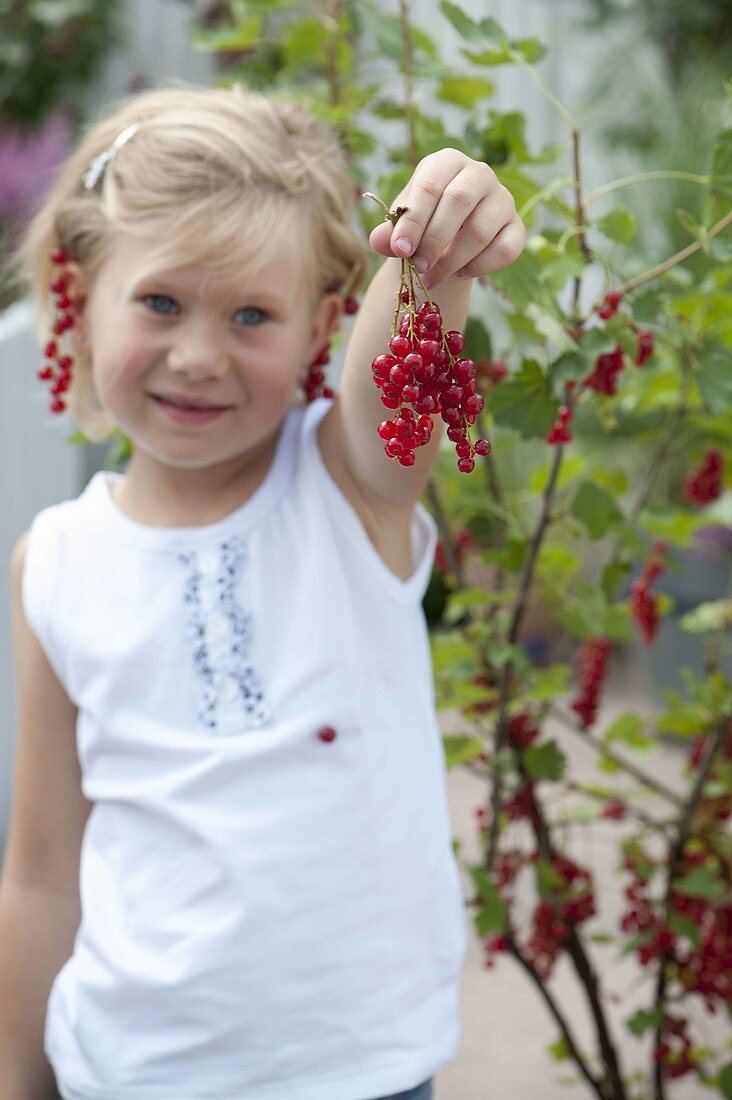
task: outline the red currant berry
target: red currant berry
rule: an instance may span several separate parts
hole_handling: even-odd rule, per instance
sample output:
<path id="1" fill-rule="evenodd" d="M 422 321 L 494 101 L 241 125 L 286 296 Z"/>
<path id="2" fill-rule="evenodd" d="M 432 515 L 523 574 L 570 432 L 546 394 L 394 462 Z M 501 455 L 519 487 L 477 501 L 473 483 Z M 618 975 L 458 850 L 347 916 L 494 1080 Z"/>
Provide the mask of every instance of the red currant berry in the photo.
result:
<path id="1" fill-rule="evenodd" d="M 472 472 L 475 466 L 474 458 L 469 457 L 459 458 L 457 466 L 460 472 L 467 473 Z"/>
<path id="2" fill-rule="evenodd" d="M 337 735 L 336 731 L 333 727 L 325 726 L 318 731 L 318 737 L 325 742 L 332 742 Z"/>
<path id="3" fill-rule="evenodd" d="M 393 366 L 389 373 L 389 381 L 400 388 L 408 382 L 409 378 L 409 373 L 403 369 L 401 365 Z"/>
<path id="4" fill-rule="evenodd" d="M 403 359 L 412 349 L 412 343 L 405 335 L 399 335 L 391 338 L 389 345 L 390 349 L 398 359 Z"/>
<path id="5" fill-rule="evenodd" d="M 466 342 L 464 335 L 458 330 L 449 330 L 445 336 L 445 342 L 450 352 L 454 355 L 458 355 L 465 348 Z"/>
<path id="6" fill-rule="evenodd" d="M 417 349 L 425 364 L 433 362 L 435 357 L 440 351 L 440 345 L 436 340 L 425 338 L 418 341 Z"/>

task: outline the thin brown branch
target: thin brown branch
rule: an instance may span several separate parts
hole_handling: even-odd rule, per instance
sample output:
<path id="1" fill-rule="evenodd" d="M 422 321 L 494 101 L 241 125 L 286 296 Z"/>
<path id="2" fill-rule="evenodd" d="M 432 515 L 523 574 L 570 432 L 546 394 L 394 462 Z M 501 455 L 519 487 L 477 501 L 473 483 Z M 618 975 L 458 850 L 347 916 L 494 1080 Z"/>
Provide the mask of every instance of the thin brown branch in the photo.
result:
<path id="1" fill-rule="evenodd" d="M 565 949 L 572 962 L 587 1000 L 589 1009 L 595 1024 L 600 1056 L 604 1064 L 607 1076 L 601 1082 L 599 1096 L 604 1100 L 627 1100 L 617 1053 L 610 1034 L 609 1026 L 598 991 L 599 985 L 597 976 L 576 929 L 570 925 L 568 936 L 565 942 Z M 533 812 L 528 816 L 537 841 L 537 848 L 543 860 L 550 862 L 555 850 L 551 840 L 550 830 L 538 801 L 532 797 Z M 524 782 L 528 782 L 530 777 L 524 765 L 523 751 L 518 751 L 517 756 L 517 766 Z"/>
<path id="2" fill-rule="evenodd" d="M 579 128 L 572 126 L 571 130 L 574 176 L 575 206 L 575 223 L 578 229 L 578 240 L 582 252 L 587 262 L 591 262 L 593 257 L 587 242 L 585 230 L 585 217 L 583 201 L 580 150 L 580 142 L 581 134 Z M 572 312 L 575 316 L 578 311 L 580 298 L 582 273 L 575 276 L 573 288 Z"/>
<path id="3" fill-rule="evenodd" d="M 714 761 L 726 736 L 728 725 L 732 720 L 729 716 L 724 716 L 719 722 L 707 748 L 707 752 L 682 811 L 677 826 L 677 835 L 667 862 L 667 874 L 663 904 L 666 924 L 672 910 L 671 893 L 673 880 L 682 871 L 685 845 L 691 834 L 693 818 L 700 801 L 703 789 Z M 669 956 L 667 952 L 662 952 L 659 963 L 655 995 L 654 1010 L 659 1013 L 655 1033 L 655 1048 L 659 1046 L 662 1040 L 665 1011 Z M 654 1100 L 666 1100 L 664 1063 L 655 1062 L 654 1075 Z"/>
<path id="4" fill-rule="evenodd" d="M 605 1100 L 605 1095 L 601 1090 L 601 1082 L 593 1076 L 571 1032 L 567 1021 L 562 1013 L 559 1005 L 552 996 L 549 990 L 529 960 L 522 954 L 513 935 L 510 933 L 505 936 L 508 946 L 508 953 L 519 963 L 535 986 L 540 996 L 544 1001 L 551 1015 L 554 1019 L 561 1033 L 566 1045 L 580 1072 L 600 1100 Z"/>

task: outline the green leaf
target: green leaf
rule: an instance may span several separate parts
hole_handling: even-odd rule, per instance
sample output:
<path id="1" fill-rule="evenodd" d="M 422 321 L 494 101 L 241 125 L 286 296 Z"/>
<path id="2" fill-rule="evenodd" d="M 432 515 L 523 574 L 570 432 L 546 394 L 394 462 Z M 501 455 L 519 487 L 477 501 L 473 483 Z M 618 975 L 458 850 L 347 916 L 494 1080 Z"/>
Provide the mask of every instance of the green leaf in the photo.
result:
<path id="1" fill-rule="evenodd" d="M 623 514 L 617 506 L 614 499 L 603 489 L 592 482 L 584 481 L 580 486 L 571 504 L 571 512 L 574 517 L 583 523 L 592 538 L 596 540 L 602 537 L 610 527 L 623 518 Z"/>
<path id="2" fill-rule="evenodd" d="M 732 372 L 729 365 L 729 353 L 706 350 L 697 355 L 700 368 L 694 375 L 697 386 L 702 397 L 712 412 L 717 413 L 727 412 L 732 406 Z"/>
<path id="3" fill-rule="evenodd" d="M 586 804 L 574 807 L 566 811 L 563 816 L 563 821 L 568 822 L 580 822 L 595 821 L 598 817 L 598 808 L 596 803 L 591 804 Z"/>
<path id="4" fill-rule="evenodd" d="M 485 751 L 485 746 L 479 738 L 462 735 L 443 735 L 442 739 L 445 751 L 446 767 L 449 769 L 474 759 Z"/>
<path id="5" fill-rule="evenodd" d="M 710 867 L 698 865 L 683 878 L 672 882 L 672 888 L 676 891 L 687 896 L 715 899 L 724 895 L 724 887 L 717 873 Z"/>
<path id="6" fill-rule="evenodd" d="M 598 766 L 603 773 L 614 774 L 620 770 L 620 765 L 616 763 L 613 759 L 604 754 L 602 754 L 599 759 Z"/>
<path id="7" fill-rule="evenodd" d="M 483 41 L 484 36 L 480 25 L 476 23 L 457 5 L 446 0 L 441 0 L 440 9 L 459 35 L 467 41 Z"/>
<path id="8" fill-rule="evenodd" d="M 719 1076 L 719 1085 L 725 1100 L 732 1100 L 732 1062 L 728 1062 L 720 1071 Z"/>
<path id="9" fill-rule="evenodd" d="M 376 24 L 376 37 L 380 53 L 388 58 L 400 67 L 403 62 L 403 47 L 401 29 L 398 17 L 391 15 L 385 16 Z"/>
<path id="10" fill-rule="evenodd" d="M 607 237 L 612 240 L 627 244 L 632 240 L 635 233 L 635 224 L 632 214 L 626 206 L 619 206 L 610 211 L 596 222 L 596 227 Z"/>
<path id="11" fill-rule="evenodd" d="M 559 872 L 554 865 L 546 861 L 539 859 L 534 863 L 538 894 L 544 898 L 554 891 L 560 890 L 566 885 L 564 877 Z"/>
<path id="12" fill-rule="evenodd" d="M 572 674 L 571 666 L 564 664 L 556 664 L 544 669 L 535 669 L 532 673 L 531 686 L 525 693 L 525 698 L 540 702 L 552 700 L 568 690 L 568 683 Z"/>
<path id="13" fill-rule="evenodd" d="M 654 933 L 648 930 L 631 937 L 623 944 L 619 956 L 624 957 L 634 953 L 640 947 L 648 944 L 654 939 Z"/>
<path id="14" fill-rule="evenodd" d="M 637 1037 L 641 1037 L 646 1032 L 652 1028 L 655 1029 L 661 1022 L 663 1015 L 663 1009 L 657 1009 L 649 1012 L 640 1008 L 630 1017 L 625 1020 L 626 1025 L 631 1033 Z"/>
<path id="15" fill-rule="evenodd" d="M 484 608 L 495 602 L 505 602 L 506 598 L 504 593 L 490 591 L 484 588 L 470 587 L 455 591 L 448 599 L 447 606 L 443 617 L 446 624 L 450 625 L 459 621 L 468 609 Z"/>
<path id="16" fill-rule="evenodd" d="M 727 194 L 732 196 L 732 128 L 728 128 L 720 132 L 713 150 L 711 171 L 712 181 L 712 187 Z"/>
<path id="17" fill-rule="evenodd" d="M 537 746 L 534 745 L 525 750 L 524 755 L 527 770 L 534 779 L 558 781 L 563 775 L 566 765 L 566 757 L 557 747 L 556 742 L 552 740 Z"/>
<path id="18" fill-rule="evenodd" d="M 655 720 L 657 729 L 661 732 L 668 732 L 692 736 L 707 727 L 709 720 L 709 715 L 706 707 L 697 704 L 687 703 L 679 693 L 670 691 L 666 689 L 660 689 L 661 695 L 669 705 L 669 711 Z"/>
<path id="19" fill-rule="evenodd" d="M 199 31 L 192 35 L 191 44 L 194 49 L 213 52 L 239 51 L 254 47 L 258 43 L 262 25 L 262 15 L 249 15 L 233 28 L 224 28 Z"/>
<path id="20" fill-rule="evenodd" d="M 467 321 L 467 325 L 464 331 L 466 342 L 465 354 L 475 362 L 484 361 L 491 362 L 493 358 L 493 347 L 491 337 L 485 325 L 480 319 L 470 316 Z"/>
<path id="21" fill-rule="evenodd" d="M 503 933 L 506 927 L 507 909 L 506 905 L 501 899 L 496 888 L 485 869 L 481 867 L 471 866 L 469 872 L 475 884 L 482 902 L 481 907 L 475 915 L 475 926 L 480 936 L 485 936 L 491 933 Z"/>
<path id="22" fill-rule="evenodd" d="M 453 670 L 457 668 L 472 668 L 475 663 L 475 645 L 465 640 L 459 633 L 452 631 L 434 631 L 430 636 L 430 644 L 432 661 L 435 673 L 441 673 L 449 669 Z"/>
<path id="23" fill-rule="evenodd" d="M 469 109 L 475 105 L 476 100 L 494 94 L 495 86 L 491 81 L 478 77 L 446 77 L 441 80 L 437 88 L 437 97 L 442 101 Z"/>
<path id="24" fill-rule="evenodd" d="M 728 626 L 732 626 L 732 599 L 722 599 L 714 601 L 710 601 L 702 603 L 682 616 L 679 620 L 679 624 L 684 631 L 694 634 L 704 633 L 715 630 L 721 630 Z"/>
<path id="25" fill-rule="evenodd" d="M 603 733 L 602 742 L 608 744 L 618 741 L 633 748 L 649 749 L 657 747 L 656 741 L 644 733 L 644 721 L 640 716 L 632 712 L 626 712 L 614 721 Z"/>
<path id="26" fill-rule="evenodd" d="M 515 61 L 507 41 L 504 47 L 497 49 L 487 49 L 480 51 L 474 51 L 463 49 L 459 51 L 463 56 L 474 64 L 481 66 L 491 67 L 511 63 Z"/>
<path id="27" fill-rule="evenodd" d="M 425 58 L 431 62 L 436 62 L 438 59 L 438 51 L 434 39 L 419 27 L 412 23 L 410 33 L 411 33 L 412 47 L 423 54 Z"/>
<path id="28" fill-rule="evenodd" d="M 554 1059 L 556 1061 L 562 1061 L 567 1060 L 570 1056 L 570 1052 L 565 1037 L 561 1036 L 556 1042 L 548 1045 L 547 1050 Z"/>
<path id="29" fill-rule="evenodd" d="M 511 45 L 514 51 L 522 56 L 523 59 L 530 64 L 534 64 L 542 59 L 547 54 L 547 48 L 536 38 L 512 40 Z"/>
<path id="30" fill-rule="evenodd" d="M 543 288 L 541 284 L 542 265 L 540 259 L 532 253 L 527 247 L 521 254 L 514 263 L 492 274 L 491 279 L 494 284 L 510 298 L 514 308 L 519 314 L 534 302 L 542 298 Z"/>
<path id="31" fill-rule="evenodd" d="M 303 19 L 292 21 L 286 25 L 282 44 L 287 66 L 298 67 L 303 64 L 316 62 L 323 65 L 324 59 L 324 37 L 328 37 L 332 43 L 340 44 L 331 33 L 325 32 L 322 23 L 313 19 Z"/>
<path id="32" fill-rule="evenodd" d="M 482 38 L 487 44 L 499 47 L 508 41 L 506 33 L 494 18 L 489 17 L 481 20 L 479 25 Z"/>
<path id="33" fill-rule="evenodd" d="M 382 118 L 403 120 L 405 113 L 404 105 L 394 100 L 388 99 L 382 99 L 373 104 L 370 109 L 373 114 Z"/>
<path id="34" fill-rule="evenodd" d="M 698 925 L 693 921 L 676 913 L 672 913 L 669 917 L 669 925 L 672 931 L 678 936 L 682 936 L 687 938 L 691 941 L 695 948 L 699 947 L 700 941 Z"/>
<path id="35" fill-rule="evenodd" d="M 489 397 L 489 407 L 496 424 L 512 428 L 525 438 L 545 437 L 552 425 L 557 415 L 557 405 L 550 392 L 548 381 L 537 362 L 530 359 L 524 361 L 519 371 L 496 386 Z"/>

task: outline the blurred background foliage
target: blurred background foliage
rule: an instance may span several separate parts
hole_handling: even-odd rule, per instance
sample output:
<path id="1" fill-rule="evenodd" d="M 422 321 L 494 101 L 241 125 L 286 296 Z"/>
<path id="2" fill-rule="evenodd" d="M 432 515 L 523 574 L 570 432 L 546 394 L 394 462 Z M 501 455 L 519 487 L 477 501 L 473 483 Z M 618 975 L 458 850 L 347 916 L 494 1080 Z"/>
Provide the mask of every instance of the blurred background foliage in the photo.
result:
<path id="1" fill-rule="evenodd" d="M 732 0 L 573 0 L 562 7 L 594 62 L 585 68 L 587 81 L 580 98 L 583 135 L 601 149 L 615 176 L 658 169 L 704 174 L 708 166 L 707 155 L 730 110 L 724 87 L 732 88 Z M 619 194 L 632 212 L 638 227 L 637 251 L 648 260 L 662 250 L 677 251 L 689 243 L 689 223 L 700 225 L 709 209 L 704 190 L 679 180 L 663 180 L 650 186 L 629 188 Z M 702 252 L 687 261 L 686 267 L 698 275 L 708 264 Z"/>
<path id="2" fill-rule="evenodd" d="M 14 245 L 37 200 L 42 196 L 67 151 L 76 128 L 83 120 L 78 101 L 79 92 L 93 80 L 112 50 L 123 43 L 121 0 L 0 0 L 0 261 Z M 18 293 L 6 276 L 0 276 L 0 310 L 12 303 Z"/>

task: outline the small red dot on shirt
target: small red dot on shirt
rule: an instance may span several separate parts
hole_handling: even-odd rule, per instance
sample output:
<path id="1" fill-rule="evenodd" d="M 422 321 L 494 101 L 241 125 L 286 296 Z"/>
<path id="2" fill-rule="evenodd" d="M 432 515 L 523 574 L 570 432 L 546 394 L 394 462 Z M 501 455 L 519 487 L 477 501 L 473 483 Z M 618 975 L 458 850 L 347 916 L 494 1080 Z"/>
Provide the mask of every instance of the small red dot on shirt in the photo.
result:
<path id="1" fill-rule="evenodd" d="M 336 731 L 333 727 L 325 726 L 318 731 L 318 737 L 325 742 L 332 742 L 337 735 Z"/>

